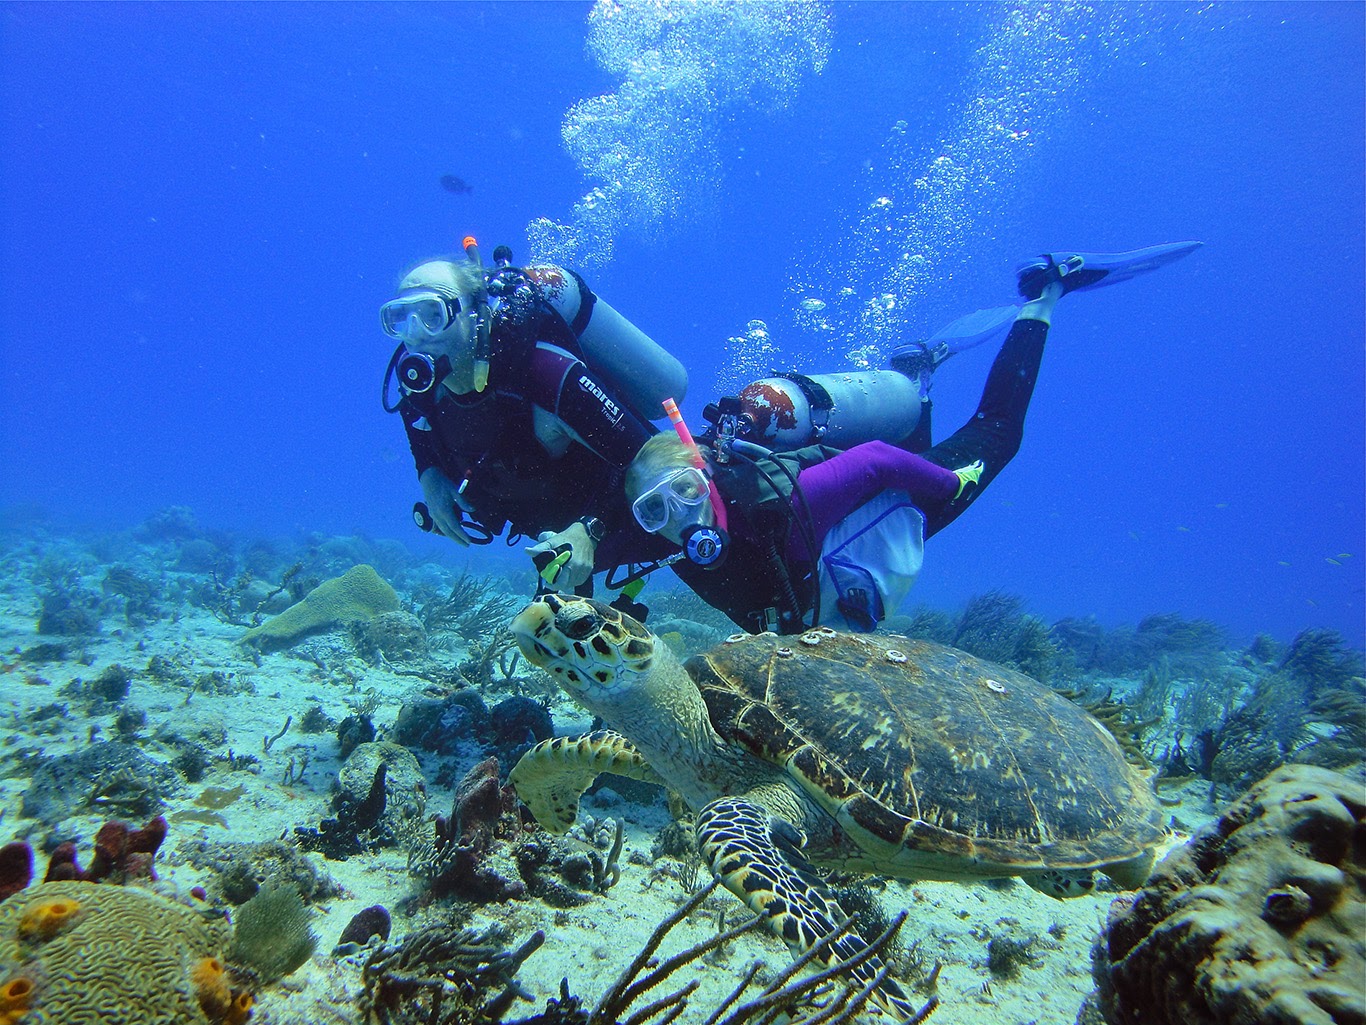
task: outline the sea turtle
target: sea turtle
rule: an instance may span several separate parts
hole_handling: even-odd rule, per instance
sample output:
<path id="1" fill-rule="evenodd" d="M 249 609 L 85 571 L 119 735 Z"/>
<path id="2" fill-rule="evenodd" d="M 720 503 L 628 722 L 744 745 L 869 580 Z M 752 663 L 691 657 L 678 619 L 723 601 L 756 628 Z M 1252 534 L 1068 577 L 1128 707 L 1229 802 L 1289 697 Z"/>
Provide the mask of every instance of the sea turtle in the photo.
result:
<path id="1" fill-rule="evenodd" d="M 1164 836 L 1164 816 L 1146 777 L 1127 763 L 1114 737 L 1091 715 L 1035 680 L 946 646 L 890 635 L 841 633 L 822 627 L 794 637 L 736 634 L 710 651 L 682 662 L 642 624 L 600 601 L 551 593 L 539 597 L 513 620 L 512 631 L 525 658 L 552 674 L 567 692 L 614 731 L 545 741 L 532 748 L 512 770 L 511 782 L 543 828 L 561 833 L 573 825 L 580 796 L 601 771 L 666 782 L 695 812 L 699 848 L 714 874 L 796 952 L 807 949 L 845 918 L 812 865 L 900 877 L 956 880 L 1016 876 L 1057 897 L 1086 891 L 1098 867 L 1124 886 L 1139 886 L 1153 863 L 1153 846 Z M 916 1011 L 894 981 L 878 987 L 883 1006 L 903 1017 Z M 831 959 L 861 950 L 856 937 Z M 857 976 L 866 984 L 878 967 L 870 962 Z"/>

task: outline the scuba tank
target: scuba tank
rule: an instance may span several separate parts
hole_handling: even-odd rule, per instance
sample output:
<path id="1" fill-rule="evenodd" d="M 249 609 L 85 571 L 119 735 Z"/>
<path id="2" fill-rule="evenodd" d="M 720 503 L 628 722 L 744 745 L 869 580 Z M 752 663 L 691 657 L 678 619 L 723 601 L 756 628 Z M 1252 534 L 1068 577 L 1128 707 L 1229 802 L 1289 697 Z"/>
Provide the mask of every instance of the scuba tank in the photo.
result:
<path id="1" fill-rule="evenodd" d="M 876 439 L 895 444 L 910 437 L 920 419 L 922 399 L 917 383 L 898 371 L 865 371 L 807 376 L 790 371 L 753 382 L 738 392 L 741 418 L 738 433 L 742 438 L 781 452 L 819 443 L 843 450 Z"/>
<path id="2" fill-rule="evenodd" d="M 678 360 L 588 288 L 577 274 L 549 264 L 533 264 L 522 268 L 524 274 L 540 286 L 545 297 L 575 333 L 582 348 L 586 363 L 609 379 L 622 399 L 643 415 L 661 409 L 665 398 L 682 399 L 687 387 L 687 372 Z M 662 414 L 657 412 L 651 419 L 659 419 Z"/>

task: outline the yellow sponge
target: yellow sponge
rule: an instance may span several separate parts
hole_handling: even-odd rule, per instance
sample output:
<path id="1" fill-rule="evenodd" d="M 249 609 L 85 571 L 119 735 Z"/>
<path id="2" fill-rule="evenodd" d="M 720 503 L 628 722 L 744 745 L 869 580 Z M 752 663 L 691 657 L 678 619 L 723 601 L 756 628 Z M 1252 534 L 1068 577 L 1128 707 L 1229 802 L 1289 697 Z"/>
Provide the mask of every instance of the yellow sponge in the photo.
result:
<path id="1" fill-rule="evenodd" d="M 399 609 L 399 600 L 395 591 L 369 564 L 354 566 L 344 574 L 321 583 L 296 604 L 244 634 L 240 641 L 267 647 L 286 647 L 308 634 L 343 623 L 364 620 Z"/>

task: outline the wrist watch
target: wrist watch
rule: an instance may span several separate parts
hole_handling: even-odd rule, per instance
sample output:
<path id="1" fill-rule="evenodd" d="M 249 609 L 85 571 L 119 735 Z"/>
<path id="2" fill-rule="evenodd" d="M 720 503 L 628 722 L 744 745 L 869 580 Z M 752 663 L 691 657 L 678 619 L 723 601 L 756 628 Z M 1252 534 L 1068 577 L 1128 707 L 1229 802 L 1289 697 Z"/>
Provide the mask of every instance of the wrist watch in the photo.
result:
<path id="1" fill-rule="evenodd" d="M 596 544 L 601 543 L 606 534 L 606 525 L 598 518 L 590 515 L 583 517 L 578 521 L 583 525 L 590 539 Z"/>

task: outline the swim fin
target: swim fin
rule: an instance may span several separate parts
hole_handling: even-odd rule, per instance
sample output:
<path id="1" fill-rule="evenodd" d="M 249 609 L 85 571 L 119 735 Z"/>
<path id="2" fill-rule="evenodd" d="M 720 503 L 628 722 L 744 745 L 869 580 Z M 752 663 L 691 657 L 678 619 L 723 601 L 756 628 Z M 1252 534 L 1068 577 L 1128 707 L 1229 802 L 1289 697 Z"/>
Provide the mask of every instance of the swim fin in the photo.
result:
<path id="1" fill-rule="evenodd" d="M 1011 305 L 976 311 L 956 319 L 938 330 L 928 340 L 904 343 L 893 349 L 889 361 L 892 368 L 912 378 L 931 372 L 951 355 L 1005 336 L 1020 310 L 1018 306 Z"/>
<path id="2" fill-rule="evenodd" d="M 1061 282 L 1064 293 L 1119 283 L 1140 274 L 1155 270 L 1192 252 L 1204 244 L 1198 240 L 1159 245 L 1126 252 L 1105 254 L 1071 253 L 1047 254 L 1021 263 L 1017 268 L 1018 291 L 1024 298 L 1031 300 L 1039 298 L 1045 285 L 1051 282 Z"/>

